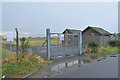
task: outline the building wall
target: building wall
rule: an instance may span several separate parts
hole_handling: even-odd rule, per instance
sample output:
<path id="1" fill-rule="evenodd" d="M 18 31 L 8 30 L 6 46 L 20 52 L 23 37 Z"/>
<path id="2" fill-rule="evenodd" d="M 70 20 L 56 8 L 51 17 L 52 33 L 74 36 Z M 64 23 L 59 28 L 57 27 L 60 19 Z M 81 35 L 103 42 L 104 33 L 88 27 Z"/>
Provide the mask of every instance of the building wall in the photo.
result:
<path id="1" fill-rule="evenodd" d="M 87 45 L 89 41 L 93 40 L 94 39 L 97 41 L 100 46 L 105 46 L 108 42 L 110 40 L 110 36 L 103 36 L 99 33 L 98 33 L 95 31 L 91 29 L 86 30 L 83 34 L 82 32 L 82 43 L 84 48 L 86 44 Z M 75 36 L 71 35 L 73 36 L 69 35 L 71 33 L 68 33 L 67 38 L 68 36 L 68 41 L 67 39 L 68 43 L 68 46 L 73 46 L 71 45 L 75 46 L 73 45 L 78 45 L 78 36 Z M 62 41 L 62 44 L 65 45 L 65 33 L 64 35 L 64 41 Z M 94 36 L 91 34 L 92 32 L 94 35 Z"/>
<path id="2" fill-rule="evenodd" d="M 72 34 L 68 32 L 67 37 L 68 41 L 67 39 L 68 45 L 69 46 L 73 46 L 78 45 L 78 36 L 70 35 L 68 34 Z M 66 35 L 64 33 L 64 40 L 62 41 L 62 45 L 66 46 L 65 45 L 66 39 L 65 37 Z"/>
<path id="3" fill-rule="evenodd" d="M 69 35 L 68 33 L 68 44 L 69 46 L 73 46 L 78 45 L 78 36 L 73 35 Z"/>
<path id="4" fill-rule="evenodd" d="M 91 29 L 86 30 L 82 35 L 82 39 L 83 43 L 84 46 L 88 44 L 88 42 L 94 39 L 97 41 L 100 46 L 105 46 L 108 42 L 110 40 L 110 36 L 103 36 L 95 31 Z M 94 36 L 92 34 L 93 32 Z"/>
<path id="5" fill-rule="evenodd" d="M 101 45 L 104 46 L 109 42 L 110 38 L 110 36 L 101 36 L 102 41 Z"/>
<path id="6" fill-rule="evenodd" d="M 83 34 L 82 32 L 82 38 L 83 44 L 84 46 L 88 44 L 88 42 L 92 40 L 93 39 L 95 39 L 100 45 L 101 40 L 100 42 L 100 37 L 101 35 L 95 31 L 91 29 L 86 30 Z M 93 32 L 94 36 L 92 34 Z"/>
<path id="7" fill-rule="evenodd" d="M 84 35 L 82 36 L 83 44 L 84 46 L 88 44 L 89 42 L 90 41 L 94 39 L 98 42 L 99 45 L 101 45 L 101 37 L 99 36 L 94 36 Z"/>

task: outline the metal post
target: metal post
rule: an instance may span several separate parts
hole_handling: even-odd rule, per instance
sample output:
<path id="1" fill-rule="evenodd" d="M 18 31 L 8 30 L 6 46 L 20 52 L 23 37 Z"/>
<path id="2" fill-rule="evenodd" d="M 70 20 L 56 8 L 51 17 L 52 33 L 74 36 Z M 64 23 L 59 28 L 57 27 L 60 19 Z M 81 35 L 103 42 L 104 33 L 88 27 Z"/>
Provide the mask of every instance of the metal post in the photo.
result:
<path id="1" fill-rule="evenodd" d="M 60 56 L 59 51 L 59 33 L 58 35 L 58 39 L 57 37 L 58 41 L 58 56 Z"/>
<path id="2" fill-rule="evenodd" d="M 67 54 L 67 53 L 68 41 L 67 29 L 66 28 L 65 35 L 65 42 L 66 52 L 66 56 Z"/>
<path id="3" fill-rule="evenodd" d="M 50 29 L 46 29 L 47 42 L 47 56 L 50 61 Z"/>
<path id="4" fill-rule="evenodd" d="M 81 56 L 82 53 L 82 32 L 80 32 L 78 36 L 78 51 Z"/>
<path id="5" fill-rule="evenodd" d="M 11 41 L 10 42 L 10 52 L 12 55 L 12 50 Z"/>

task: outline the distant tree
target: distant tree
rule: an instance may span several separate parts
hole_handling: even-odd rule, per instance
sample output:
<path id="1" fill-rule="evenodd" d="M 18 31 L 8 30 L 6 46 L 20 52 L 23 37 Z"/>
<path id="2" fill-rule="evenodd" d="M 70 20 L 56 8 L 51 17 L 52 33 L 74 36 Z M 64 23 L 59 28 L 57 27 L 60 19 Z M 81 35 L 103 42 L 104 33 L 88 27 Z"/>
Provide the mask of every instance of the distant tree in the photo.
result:
<path id="1" fill-rule="evenodd" d="M 27 38 L 31 38 L 33 37 L 29 37 Z"/>

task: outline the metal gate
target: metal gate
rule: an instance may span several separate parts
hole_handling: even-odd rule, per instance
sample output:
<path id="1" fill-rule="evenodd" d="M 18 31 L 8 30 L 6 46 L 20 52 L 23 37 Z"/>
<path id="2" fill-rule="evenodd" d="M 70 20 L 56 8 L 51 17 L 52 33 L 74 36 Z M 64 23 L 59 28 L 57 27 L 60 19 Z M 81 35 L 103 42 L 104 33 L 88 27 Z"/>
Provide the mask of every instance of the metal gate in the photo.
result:
<path id="1" fill-rule="evenodd" d="M 53 59 L 62 57 L 66 57 L 70 56 L 79 55 L 82 53 L 82 46 L 81 42 L 82 44 L 82 39 L 81 34 L 82 36 L 81 32 L 78 34 L 68 34 L 66 31 L 65 34 L 59 33 L 50 33 L 50 29 L 47 29 L 47 53 L 48 59 Z M 64 35 L 64 40 L 61 40 L 61 35 Z"/>

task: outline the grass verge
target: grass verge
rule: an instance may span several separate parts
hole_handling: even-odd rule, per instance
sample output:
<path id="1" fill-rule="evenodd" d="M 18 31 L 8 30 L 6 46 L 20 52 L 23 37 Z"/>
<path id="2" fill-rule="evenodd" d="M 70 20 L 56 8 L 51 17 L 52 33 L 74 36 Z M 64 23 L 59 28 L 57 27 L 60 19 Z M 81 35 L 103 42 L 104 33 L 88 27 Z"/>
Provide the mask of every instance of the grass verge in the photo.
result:
<path id="1" fill-rule="evenodd" d="M 120 50 L 120 47 L 103 47 L 105 48 L 102 47 L 98 49 L 98 53 L 93 53 L 89 54 L 85 53 L 85 55 L 87 55 L 91 57 L 93 59 L 97 59 L 99 57 L 105 57 L 106 55 L 113 54 L 120 53 L 119 48 Z"/>
<path id="2" fill-rule="evenodd" d="M 6 49 L 2 47 L 2 59 L 5 59 L 13 55 L 16 55 L 16 53 L 12 51 L 10 54 L 10 50 Z"/>
<path id="3" fill-rule="evenodd" d="M 7 59 L 7 57 L 1 60 L 2 64 L 2 75 L 6 76 L 6 78 L 19 78 L 25 76 L 25 75 L 30 73 L 35 70 L 38 66 L 41 66 L 41 68 L 46 64 L 50 63 L 52 61 L 46 60 L 45 59 L 40 57 L 40 56 L 29 54 L 24 54 L 20 53 L 18 58 L 13 55 L 8 57 Z"/>

